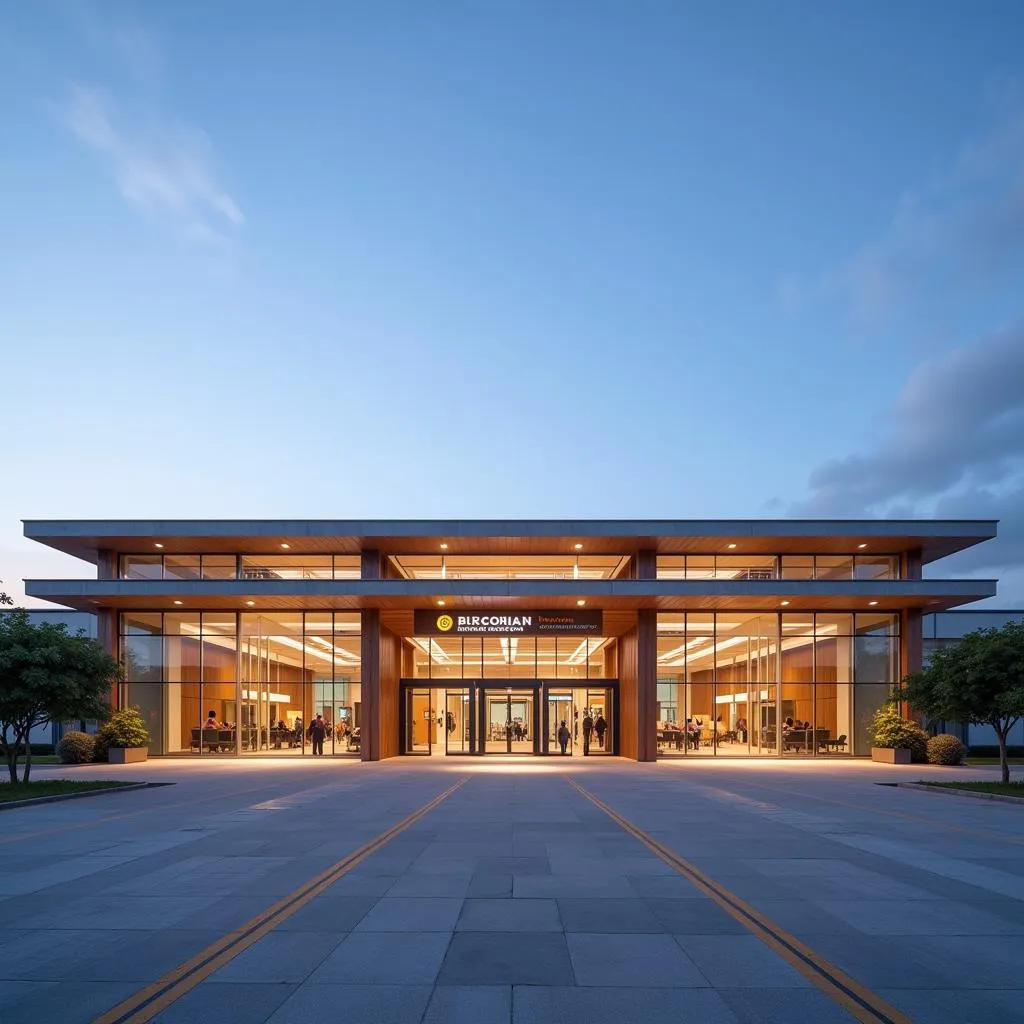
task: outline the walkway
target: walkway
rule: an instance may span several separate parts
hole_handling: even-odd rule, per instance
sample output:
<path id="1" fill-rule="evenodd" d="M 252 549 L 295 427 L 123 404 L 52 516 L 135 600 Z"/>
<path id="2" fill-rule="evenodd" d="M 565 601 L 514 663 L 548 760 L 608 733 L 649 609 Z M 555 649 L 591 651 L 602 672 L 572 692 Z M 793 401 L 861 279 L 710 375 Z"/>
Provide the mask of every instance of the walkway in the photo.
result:
<path id="1" fill-rule="evenodd" d="M 991 1024 L 1024 1019 L 1024 808 L 874 785 L 923 773 L 866 765 L 636 764 L 453 760 L 444 762 L 155 764 L 85 771 L 177 782 L 172 787 L 0 813 L 0 1014 L 5 1022 L 141 1021 L 282 1022 L 339 1019 L 355 1022 L 557 1022 L 563 1024 L 883 1020 Z M 352 854 L 447 792 L 442 800 L 353 864 Z M 204 951 L 184 972 L 170 973 Z"/>

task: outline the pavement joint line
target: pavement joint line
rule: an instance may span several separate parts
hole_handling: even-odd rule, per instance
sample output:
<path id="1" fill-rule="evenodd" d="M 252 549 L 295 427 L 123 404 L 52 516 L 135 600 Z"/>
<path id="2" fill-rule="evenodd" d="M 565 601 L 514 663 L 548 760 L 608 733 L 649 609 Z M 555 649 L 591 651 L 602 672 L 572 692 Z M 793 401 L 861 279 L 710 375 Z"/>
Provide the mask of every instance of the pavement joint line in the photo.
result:
<path id="1" fill-rule="evenodd" d="M 768 785 L 762 782 L 748 782 L 744 779 L 744 783 L 754 788 L 784 794 L 791 797 L 798 796 L 802 799 L 810 799 L 851 809 L 865 811 L 871 814 L 895 817 L 926 825 L 931 828 L 938 827 L 944 829 L 1013 845 L 1024 845 L 1024 839 L 1004 835 L 986 830 L 974 829 L 945 822 L 932 818 L 926 818 L 900 811 L 871 807 L 842 800 L 822 796 L 802 790 L 798 793 L 794 791 Z M 894 788 L 913 788 L 911 784 L 897 783 Z"/>
<path id="2" fill-rule="evenodd" d="M 466 776 L 394 825 L 346 856 L 252 919 L 221 938 L 188 960 L 95 1019 L 94 1024 L 144 1024 L 176 1002 L 212 974 L 223 967 L 301 909 L 340 878 L 439 805 L 470 779 Z"/>
<path id="3" fill-rule="evenodd" d="M 911 1019 L 777 925 L 773 921 L 628 820 L 587 790 L 572 777 L 566 776 L 567 782 L 620 826 L 695 886 L 835 1002 L 863 1024 L 913 1024 Z"/>
<path id="4" fill-rule="evenodd" d="M 79 822 L 74 822 L 42 830 L 0 838 L 0 846 L 54 834 L 126 819 L 144 814 L 162 812 L 182 807 L 189 807 L 222 799 L 221 794 L 212 796 L 186 799 L 176 803 L 145 807 L 132 811 Z M 281 784 L 280 779 L 275 782 L 238 791 L 234 796 L 240 796 L 268 789 Z M 161 787 L 172 784 L 158 783 L 154 784 Z"/>

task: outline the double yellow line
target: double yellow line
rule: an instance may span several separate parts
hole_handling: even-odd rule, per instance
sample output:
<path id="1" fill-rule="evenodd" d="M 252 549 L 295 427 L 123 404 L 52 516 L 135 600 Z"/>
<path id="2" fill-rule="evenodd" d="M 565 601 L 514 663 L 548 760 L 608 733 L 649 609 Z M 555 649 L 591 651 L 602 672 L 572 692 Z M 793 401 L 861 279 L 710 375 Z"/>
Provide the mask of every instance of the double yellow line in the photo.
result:
<path id="1" fill-rule="evenodd" d="M 568 775 L 565 780 L 620 826 L 683 876 L 738 922 L 742 924 L 785 961 L 863 1024 L 913 1024 L 911 1019 L 809 948 L 742 899 L 721 886 L 712 879 L 619 814 Z"/>
<path id="2" fill-rule="evenodd" d="M 465 783 L 468 778 L 463 778 L 438 796 L 387 830 L 365 844 L 260 914 L 209 946 L 156 981 L 140 990 L 98 1018 L 93 1024 L 141 1024 L 151 1019 L 254 944 L 314 899 L 341 877 L 440 804 Z"/>

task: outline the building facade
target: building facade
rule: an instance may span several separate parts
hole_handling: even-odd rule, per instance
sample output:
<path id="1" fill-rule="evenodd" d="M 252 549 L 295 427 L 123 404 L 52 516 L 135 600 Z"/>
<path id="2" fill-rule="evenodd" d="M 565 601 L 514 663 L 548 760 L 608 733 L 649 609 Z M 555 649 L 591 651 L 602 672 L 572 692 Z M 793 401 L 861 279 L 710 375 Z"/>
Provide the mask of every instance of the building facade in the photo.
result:
<path id="1" fill-rule="evenodd" d="M 153 736 L 153 755 L 236 756 L 309 756 L 309 725 L 320 715 L 325 753 L 374 760 L 401 755 L 439 756 L 542 755 L 590 755 L 634 758 L 855 756 L 869 753 L 868 722 L 900 677 L 922 664 L 923 617 L 995 594 L 995 581 L 925 579 L 923 565 L 995 536 L 994 521 L 772 520 L 666 521 L 27 521 L 25 536 L 95 564 L 96 580 L 27 580 L 27 594 L 96 615 L 98 638 L 121 659 L 126 675 L 113 701 L 140 706 Z"/>

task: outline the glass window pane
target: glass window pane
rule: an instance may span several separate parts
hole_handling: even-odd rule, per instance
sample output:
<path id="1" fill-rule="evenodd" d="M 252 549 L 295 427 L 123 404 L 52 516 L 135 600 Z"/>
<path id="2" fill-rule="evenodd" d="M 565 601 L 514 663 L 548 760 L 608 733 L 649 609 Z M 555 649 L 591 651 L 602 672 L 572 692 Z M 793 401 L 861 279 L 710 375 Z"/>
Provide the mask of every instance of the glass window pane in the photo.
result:
<path id="1" fill-rule="evenodd" d="M 896 664 L 897 640 L 886 636 L 860 635 L 855 638 L 855 680 L 858 684 L 865 683 L 893 683 L 896 678 Z"/>
<path id="2" fill-rule="evenodd" d="M 682 579 L 686 577 L 685 556 L 681 555 L 657 555 L 656 560 L 656 574 L 658 579 Z"/>
<path id="3" fill-rule="evenodd" d="M 820 637 L 841 635 L 846 637 L 853 634 L 853 615 L 848 613 L 818 613 L 815 617 L 815 627 L 816 635 Z"/>
<path id="4" fill-rule="evenodd" d="M 145 635 L 160 634 L 162 629 L 162 617 L 160 613 L 125 613 L 121 615 L 121 632 L 127 634 L 140 634 Z"/>
<path id="5" fill-rule="evenodd" d="M 796 555 L 783 555 L 781 559 L 781 579 L 812 579 L 814 575 L 814 556 Z"/>
<path id="6" fill-rule="evenodd" d="M 883 613 L 857 613 L 856 618 L 856 630 L 858 634 L 870 633 L 878 635 L 897 635 L 899 631 L 899 618 L 897 614 Z"/>
<path id="7" fill-rule="evenodd" d="M 164 579 L 180 579 L 184 580 L 200 578 L 200 557 L 196 555 L 166 555 L 164 559 Z"/>
<path id="8" fill-rule="evenodd" d="M 857 555 L 855 559 L 855 578 L 860 579 L 893 579 L 898 578 L 899 574 L 898 566 L 899 560 L 896 556 L 880 555 L 869 556 Z"/>
<path id="9" fill-rule="evenodd" d="M 715 576 L 715 556 L 691 555 L 686 557 L 686 577 L 689 579 L 713 579 Z"/>
<path id="10" fill-rule="evenodd" d="M 775 556 L 767 555 L 749 555 L 745 556 L 716 556 L 715 571 L 716 578 L 723 579 L 745 580 L 750 579 L 771 579 L 775 577 Z"/>
<path id="11" fill-rule="evenodd" d="M 201 561 L 202 578 L 207 579 L 233 579 L 236 575 L 236 558 L 232 555 L 227 556 L 215 555 L 203 555 Z"/>
<path id="12" fill-rule="evenodd" d="M 853 575 L 853 555 L 847 555 L 833 556 L 819 555 L 815 557 L 815 579 L 850 579 Z"/>
<path id="13" fill-rule="evenodd" d="M 814 632 L 814 615 L 810 613 L 783 613 L 782 618 L 782 635 L 787 636 L 812 636 Z"/>
<path id="14" fill-rule="evenodd" d="M 853 678 L 852 667 L 852 641 L 850 637 L 841 636 L 837 637 L 819 637 L 815 644 L 815 675 L 818 682 L 851 682 Z"/>
<path id="15" fill-rule="evenodd" d="M 121 578 L 128 579 L 162 579 L 162 555 L 122 555 L 121 560 Z"/>
<path id="16" fill-rule="evenodd" d="M 122 638 L 122 658 L 127 680 L 142 682 L 159 682 L 162 678 L 163 663 L 162 650 L 162 640 L 160 636 L 127 635 Z"/>

